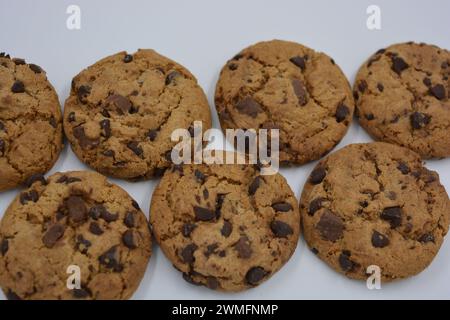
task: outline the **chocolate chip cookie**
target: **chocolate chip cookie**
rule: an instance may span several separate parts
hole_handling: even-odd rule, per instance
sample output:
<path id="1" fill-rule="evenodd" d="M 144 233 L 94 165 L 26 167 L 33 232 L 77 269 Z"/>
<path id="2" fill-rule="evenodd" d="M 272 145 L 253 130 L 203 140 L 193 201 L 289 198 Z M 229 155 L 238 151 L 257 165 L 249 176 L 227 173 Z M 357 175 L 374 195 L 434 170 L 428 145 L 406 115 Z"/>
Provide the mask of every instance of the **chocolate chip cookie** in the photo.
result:
<path id="1" fill-rule="evenodd" d="M 23 59 L 13 58 L 4 53 L 0 53 L 0 192 L 17 186 L 23 183 L 34 174 L 41 174 L 49 171 L 56 161 L 62 148 L 62 122 L 61 109 L 57 94 L 47 79 L 45 71 L 37 65 L 27 62 Z"/>
<path id="2" fill-rule="evenodd" d="M 164 253 L 177 269 L 182 272 L 185 280 L 195 285 L 203 285 L 212 289 L 227 291 L 238 291 L 253 287 L 266 280 L 283 266 L 292 255 L 297 245 L 299 235 L 300 219 L 296 199 L 284 178 L 280 174 L 261 176 L 257 167 L 246 165 L 202 165 L 174 166 L 172 170 L 167 170 L 155 191 L 152 198 L 150 216 L 154 234 Z"/>
<path id="3" fill-rule="evenodd" d="M 354 92 L 360 124 L 377 140 L 393 143 L 409 148 L 420 154 L 424 158 L 437 158 L 450 156 L 450 104 L 449 96 L 450 80 L 450 52 L 432 45 L 411 43 L 395 44 L 378 51 L 365 62 L 358 72 L 354 86 Z"/>
<path id="4" fill-rule="evenodd" d="M 334 269 L 351 278 L 366 279 L 367 268 L 372 265 L 378 266 L 381 270 L 382 281 L 387 281 L 412 276 L 424 270 L 431 262 L 437 253 L 449 228 L 450 205 L 447 193 L 439 181 L 438 174 L 425 168 L 422 164 L 420 156 L 409 149 L 381 142 L 350 145 L 323 159 L 314 169 L 305 185 L 300 203 L 300 209 L 305 238 L 312 251 Z"/>
<path id="5" fill-rule="evenodd" d="M 349 84 L 341 70 L 329 56 L 293 42 L 275 40 L 266 42 L 261 42 L 246 48 L 226 63 L 222 70 L 216 87 L 215 102 L 222 128 L 261 129 L 279 129 L 280 143 L 280 161 L 285 164 L 290 163 L 302 164 L 312 160 L 318 159 L 335 147 L 344 136 L 351 122 L 354 110 L 354 102 Z"/>
<path id="6" fill-rule="evenodd" d="M 191 129 L 194 121 L 202 121 L 204 130 L 209 129 L 211 125 L 211 117 L 208 103 L 204 93 L 197 83 L 196 79 L 187 69 L 152 50 L 139 50 L 133 54 L 121 52 L 103 59 L 84 70 L 73 79 L 71 93 L 65 104 L 64 119 L 64 128 L 73 150 L 80 159 L 100 172 L 115 177 L 129 179 L 144 179 L 161 175 L 170 164 L 170 151 L 176 143 L 171 141 L 172 131 L 180 128 Z"/>
<path id="7" fill-rule="evenodd" d="M 123 190 L 117 186 L 108 182 L 104 176 L 93 172 L 75 172 L 57 173 L 46 179 L 40 175 L 30 182 L 30 187 L 19 194 L 6 211 L 0 226 L 0 285 L 9 299 L 128 299 L 137 288 L 144 274 L 151 252 L 151 237 L 146 218 L 135 201 Z M 74 275 L 74 268 L 79 268 L 81 287 L 68 289 L 67 285 L 69 277 Z"/>

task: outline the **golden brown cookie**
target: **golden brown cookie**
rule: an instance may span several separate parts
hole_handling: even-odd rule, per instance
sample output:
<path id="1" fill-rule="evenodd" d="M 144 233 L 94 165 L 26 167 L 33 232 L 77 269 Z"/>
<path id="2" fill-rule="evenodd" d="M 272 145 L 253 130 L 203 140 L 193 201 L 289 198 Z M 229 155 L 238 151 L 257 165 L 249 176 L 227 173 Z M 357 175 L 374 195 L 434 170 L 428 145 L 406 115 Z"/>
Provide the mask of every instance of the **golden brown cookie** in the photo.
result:
<path id="1" fill-rule="evenodd" d="M 174 167 L 166 172 L 155 191 L 151 200 L 150 219 L 155 237 L 166 256 L 183 275 L 184 279 L 190 283 L 224 291 L 238 291 L 253 287 L 266 280 L 283 266 L 293 254 L 298 242 L 300 221 L 296 198 L 285 180 L 281 175 L 262 176 L 256 167 L 245 165 L 185 165 Z"/>
<path id="2" fill-rule="evenodd" d="M 261 129 L 280 129 L 280 162 L 285 163 L 294 163 L 301 164 L 319 158 L 334 148 L 344 136 L 351 122 L 354 109 L 354 103 L 350 86 L 342 71 L 329 56 L 293 42 L 275 40 L 255 44 L 245 49 L 226 63 L 222 70 L 216 87 L 215 102 L 222 128 Z"/>
<path id="3" fill-rule="evenodd" d="M 33 175 L 45 173 L 52 168 L 57 159 L 62 148 L 62 122 L 61 109 L 57 94 L 47 79 L 45 71 L 35 64 L 28 64 L 24 59 L 12 58 L 4 53 L 0 53 L 0 192 L 9 189 L 16 187 L 24 182 Z"/>
<path id="4" fill-rule="evenodd" d="M 73 79 L 70 97 L 66 100 L 64 115 L 64 128 L 73 150 L 80 159 L 100 172 L 114 177 L 130 179 L 148 178 L 161 175 L 170 163 L 170 151 L 176 143 L 171 141 L 171 135 L 174 129 L 190 129 L 194 121 L 202 121 L 204 130 L 211 128 L 211 117 L 207 100 L 195 77 L 184 67 L 152 50 L 139 50 L 133 54 L 121 52 L 103 59 L 84 70 Z"/>
<path id="5" fill-rule="evenodd" d="M 450 156 L 450 104 L 449 96 L 450 80 L 450 52 L 432 45 L 414 43 L 410 42 L 393 45 L 379 51 L 369 58 L 359 70 L 354 86 L 354 91 L 360 123 L 374 139 L 400 145 L 409 148 L 418 153 L 424 158 L 446 157 Z"/>
<path id="6" fill-rule="evenodd" d="M 46 180 L 38 179 L 31 183 L 30 187 L 19 194 L 6 211 L 0 226 L 0 285 L 9 299 L 127 299 L 135 292 L 143 276 L 151 253 L 151 237 L 146 218 L 135 201 L 121 188 L 108 182 L 104 176 L 94 172 L 80 171 L 54 174 Z M 69 266 L 79 266 L 81 273 L 81 288 L 68 289 L 67 282 L 70 275 L 67 271 Z"/>
<path id="7" fill-rule="evenodd" d="M 428 170 L 423 166 L 419 155 L 408 149 L 381 142 L 364 144 L 352 144 L 321 160 L 312 172 L 304 188 L 300 203 L 300 208 L 305 239 L 309 246 L 317 256 L 333 268 L 351 278 L 366 279 L 367 268 L 372 265 L 380 267 L 383 282 L 416 275 L 429 265 L 437 253 L 449 228 L 450 204 L 447 193 L 439 181 L 438 174 Z"/>

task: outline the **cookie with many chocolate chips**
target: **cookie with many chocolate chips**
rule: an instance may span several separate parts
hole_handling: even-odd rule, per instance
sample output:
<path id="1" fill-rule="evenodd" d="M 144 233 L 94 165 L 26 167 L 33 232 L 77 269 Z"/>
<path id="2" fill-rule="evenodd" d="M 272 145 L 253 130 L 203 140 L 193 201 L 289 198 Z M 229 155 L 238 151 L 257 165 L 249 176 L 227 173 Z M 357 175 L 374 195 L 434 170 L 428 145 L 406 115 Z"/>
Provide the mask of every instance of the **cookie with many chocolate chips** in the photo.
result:
<path id="1" fill-rule="evenodd" d="M 329 56 L 293 42 L 275 40 L 266 42 L 261 42 L 246 48 L 226 63 L 220 74 L 215 93 L 215 103 L 223 130 L 231 128 L 252 129 L 279 129 L 280 139 L 280 161 L 285 164 L 292 163 L 302 164 L 312 160 L 318 159 L 335 147 L 344 136 L 352 120 L 354 104 L 350 85 L 341 70 Z"/>
<path id="2" fill-rule="evenodd" d="M 352 144 L 321 160 L 312 172 L 304 187 L 300 203 L 300 209 L 305 239 L 312 251 L 334 269 L 351 278 L 366 279 L 367 268 L 372 265 L 380 266 L 382 279 L 386 282 L 415 275 L 425 269 L 437 254 L 449 227 L 450 213 L 450 204 L 448 196 L 436 173 L 425 168 L 422 164 L 420 156 L 409 149 L 381 142 L 364 144 Z"/>
<path id="3" fill-rule="evenodd" d="M 244 165 L 185 165 L 177 170 L 167 170 L 155 191 L 152 198 L 150 211 L 151 223 L 155 237 L 166 256 L 183 275 L 184 279 L 190 283 L 224 291 L 238 291 L 253 287 L 266 280 L 283 266 L 291 256 L 296 248 L 299 235 L 300 220 L 296 198 L 285 180 L 280 174 L 262 176 L 256 167 Z"/>
<path id="4" fill-rule="evenodd" d="M 0 53 L 0 192 L 9 189 L 16 187 L 35 175 L 42 174 L 50 170 L 56 161 L 62 148 L 62 122 L 61 109 L 57 94 L 47 78 L 44 70 L 37 65 L 28 63 L 24 59 L 12 58 L 4 53 Z"/>
<path id="5" fill-rule="evenodd" d="M 93 172 L 81 171 L 54 174 L 46 180 L 34 180 L 28 189 L 22 191 L 11 204 L 7 210 L 0 224 L 0 285 L 8 298 L 13 299 L 127 299 L 135 292 L 143 276 L 151 253 L 151 236 L 146 218 L 135 201 L 121 188 L 108 182 L 104 176 Z M 68 290 L 67 283 L 68 277 L 74 274 L 79 267 L 81 287 Z"/>
<path id="6" fill-rule="evenodd" d="M 160 175 L 171 163 L 167 156 L 177 142 L 171 142 L 171 134 L 176 129 L 190 129 L 195 121 L 202 121 L 204 130 L 210 128 L 211 120 L 208 102 L 195 77 L 184 67 L 152 50 L 139 50 L 133 54 L 121 52 L 103 59 L 84 70 L 73 79 L 71 93 L 65 104 L 64 119 L 64 128 L 73 150 L 80 159 L 100 172 L 115 177 L 129 179 L 144 179 Z"/>
<path id="7" fill-rule="evenodd" d="M 424 158 L 438 158 L 450 156 L 450 142 L 448 138 L 450 131 L 450 52 L 432 45 L 411 43 L 395 44 L 378 51 L 365 62 L 358 72 L 354 86 L 354 93 L 359 121 L 369 134 L 377 140 L 393 143 L 409 148 L 418 153 Z"/>

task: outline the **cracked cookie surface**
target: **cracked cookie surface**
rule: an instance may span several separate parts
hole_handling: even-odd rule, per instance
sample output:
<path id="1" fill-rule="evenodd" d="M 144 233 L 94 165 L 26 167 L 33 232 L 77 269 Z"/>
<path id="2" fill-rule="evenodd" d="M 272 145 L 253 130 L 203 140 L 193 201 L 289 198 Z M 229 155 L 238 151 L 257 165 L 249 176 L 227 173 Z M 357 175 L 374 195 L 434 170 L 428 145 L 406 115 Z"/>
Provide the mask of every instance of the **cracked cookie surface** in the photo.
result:
<path id="1" fill-rule="evenodd" d="M 300 222 L 297 202 L 293 193 L 282 175 L 261 176 L 255 167 L 246 165 L 183 165 L 167 171 L 153 194 L 150 211 L 150 219 L 155 237 L 167 258 L 172 262 L 175 268 L 182 272 L 185 280 L 195 285 L 203 285 L 211 289 L 227 291 L 239 291 L 253 287 L 266 280 L 283 266 L 293 254 L 298 242 Z"/>
<path id="2" fill-rule="evenodd" d="M 170 163 L 168 156 L 175 143 L 170 138 L 172 131 L 179 128 L 188 129 L 192 126 L 194 121 L 202 121 L 204 130 L 211 128 L 211 117 L 207 100 L 195 77 L 184 67 L 152 50 L 139 50 L 133 54 L 121 52 L 103 59 L 84 70 L 73 79 L 71 93 L 65 104 L 64 119 L 64 129 L 75 153 L 81 160 L 102 173 L 120 178 L 131 179 L 144 179 L 161 175 Z"/>
<path id="3" fill-rule="evenodd" d="M 104 176 L 94 172 L 81 171 L 55 174 L 46 179 L 42 176 L 36 177 L 29 188 L 21 192 L 7 209 L 0 226 L 0 284 L 8 299 L 128 299 L 137 288 L 144 274 L 151 252 L 151 238 L 147 220 L 137 204 L 124 190 L 108 182 Z M 79 266 L 81 273 L 81 288 L 70 290 L 66 285 L 69 275 L 67 271 L 70 265 Z"/>
<path id="4" fill-rule="evenodd" d="M 418 153 L 424 158 L 438 158 L 450 156 L 450 107 L 449 93 L 450 87 L 450 52 L 432 45 L 411 43 L 394 44 L 378 51 L 365 62 L 358 72 L 353 89 L 356 101 L 359 122 L 371 136 L 378 140 L 397 144 L 409 148 Z"/>
<path id="5" fill-rule="evenodd" d="M 419 273 L 429 265 L 437 253 L 448 230 L 450 206 L 448 196 L 436 173 L 427 169 L 423 166 L 419 155 L 408 149 L 394 145 L 381 142 L 350 145 L 332 154 L 321 161 L 312 172 L 304 187 L 300 202 L 300 208 L 304 236 L 308 245 L 315 254 L 333 268 L 351 278 L 366 279 L 367 266 L 375 265 L 380 267 L 383 282 L 408 277 Z"/>
<path id="6" fill-rule="evenodd" d="M 223 130 L 231 128 L 254 129 L 280 129 L 280 161 L 285 164 L 292 163 L 302 164 L 319 158 L 334 148 L 344 136 L 351 122 L 354 109 L 354 103 L 350 86 L 341 70 L 329 56 L 293 42 L 275 40 L 266 42 L 260 42 L 245 49 L 238 54 L 223 67 L 216 87 L 215 103 Z"/>
<path id="7" fill-rule="evenodd" d="M 47 79 L 45 71 L 35 64 L 28 64 L 24 59 L 12 58 L 4 53 L 0 53 L 0 192 L 16 187 L 23 183 L 33 174 L 44 173 L 51 169 L 56 161 L 62 148 L 62 120 L 60 104 L 56 92 Z"/>

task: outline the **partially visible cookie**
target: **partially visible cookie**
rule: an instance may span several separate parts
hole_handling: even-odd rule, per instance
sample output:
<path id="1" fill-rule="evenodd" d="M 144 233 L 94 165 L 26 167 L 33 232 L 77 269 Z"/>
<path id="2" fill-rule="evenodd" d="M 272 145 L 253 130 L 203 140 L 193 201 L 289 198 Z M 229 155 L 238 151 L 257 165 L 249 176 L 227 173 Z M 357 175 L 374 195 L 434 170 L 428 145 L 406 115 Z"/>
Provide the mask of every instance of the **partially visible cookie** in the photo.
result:
<path id="1" fill-rule="evenodd" d="M 128 299 L 137 288 L 144 274 L 151 252 L 151 237 L 146 218 L 135 201 L 121 188 L 108 182 L 104 176 L 94 172 L 81 171 L 54 174 L 46 180 L 42 178 L 32 182 L 30 187 L 19 194 L 6 211 L 0 226 L 0 285 L 9 299 Z M 67 281 L 76 268 L 68 269 L 69 266 L 77 266 L 81 272 L 81 287 L 76 289 L 67 289 Z"/>
<path id="2" fill-rule="evenodd" d="M 129 179 L 144 179 L 161 175 L 170 164 L 170 151 L 177 142 L 171 142 L 171 134 L 176 129 L 191 129 L 194 121 L 202 121 L 204 131 L 211 127 L 210 109 L 204 93 L 194 76 L 184 67 L 152 50 L 139 50 L 133 54 L 121 52 L 105 58 L 84 70 L 73 79 L 71 94 L 65 103 L 64 118 L 64 128 L 73 150 L 80 159 L 100 172 L 115 177 Z"/>
<path id="3" fill-rule="evenodd" d="M 450 52 L 433 45 L 418 44 L 410 42 L 393 45 L 378 51 L 365 62 L 358 72 L 354 86 L 354 91 L 360 123 L 375 139 L 400 145 L 409 148 L 418 153 L 424 158 L 438 158 L 450 156 L 450 141 L 448 137 L 450 133 Z"/>
<path id="4" fill-rule="evenodd" d="M 177 269 L 183 273 L 183 278 L 190 283 L 197 285 L 204 285 L 211 289 L 227 291 L 238 291 L 253 287 L 268 279 L 286 263 L 296 248 L 299 236 L 300 220 L 296 199 L 285 179 L 280 175 L 262 176 L 256 167 L 245 165 L 183 165 L 167 171 L 153 194 L 150 212 L 150 219 L 154 234 L 164 253 Z"/>
<path id="5" fill-rule="evenodd" d="M 344 74 L 330 57 L 294 42 L 275 40 L 266 42 L 260 42 L 245 49 L 228 61 L 221 71 L 215 94 L 215 103 L 223 130 L 230 128 L 253 129 L 280 129 L 280 162 L 285 163 L 295 163 L 299 164 L 318 159 L 335 147 L 344 136 L 352 120 L 354 103 L 350 86 Z"/>
<path id="6" fill-rule="evenodd" d="M 372 265 L 380 267 L 383 282 L 416 275 L 427 267 L 436 255 L 449 228 L 450 208 L 449 198 L 436 173 L 427 169 L 423 166 L 419 155 L 408 149 L 381 142 L 374 143 L 350 145 L 336 152 L 319 162 L 305 184 L 300 203 L 300 208 L 305 239 L 312 251 L 334 269 L 351 278 L 366 279 L 367 268 Z"/>
<path id="7" fill-rule="evenodd" d="M 40 67 L 31 63 L 26 63 L 25 59 L 13 58 L 4 53 L 0 53 L 0 192 L 9 189 L 16 187 L 23 183 L 34 174 L 42 174 L 51 169 L 56 161 L 62 148 L 62 122 L 61 109 L 57 94 L 47 79 L 45 71 Z"/>

